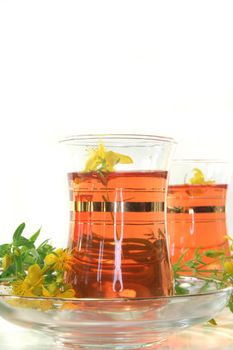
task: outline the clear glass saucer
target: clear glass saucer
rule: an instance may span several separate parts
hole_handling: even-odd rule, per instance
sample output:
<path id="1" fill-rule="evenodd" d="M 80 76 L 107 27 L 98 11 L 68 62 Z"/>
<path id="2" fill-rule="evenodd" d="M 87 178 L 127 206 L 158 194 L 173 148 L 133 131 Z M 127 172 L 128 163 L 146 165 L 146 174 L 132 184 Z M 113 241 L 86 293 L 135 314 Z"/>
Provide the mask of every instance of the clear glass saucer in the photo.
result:
<path id="1" fill-rule="evenodd" d="M 176 280 L 176 287 L 184 295 L 175 295 L 170 297 L 105 299 L 74 299 L 40 298 L 19 297 L 10 295 L 8 287 L 0 286 L 0 315 L 7 320 L 15 324 L 40 331 L 52 336 L 61 347 L 69 349 L 140 349 L 161 343 L 173 332 L 197 324 L 205 322 L 214 317 L 227 305 L 232 291 L 232 287 L 221 288 L 220 282 L 191 277 L 183 277 Z"/>

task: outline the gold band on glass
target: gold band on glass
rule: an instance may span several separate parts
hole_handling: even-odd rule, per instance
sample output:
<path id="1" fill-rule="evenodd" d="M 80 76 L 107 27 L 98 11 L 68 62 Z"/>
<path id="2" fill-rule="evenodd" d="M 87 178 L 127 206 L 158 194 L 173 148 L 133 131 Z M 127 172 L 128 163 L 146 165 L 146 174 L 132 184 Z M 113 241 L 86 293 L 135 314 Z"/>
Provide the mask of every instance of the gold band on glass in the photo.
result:
<path id="1" fill-rule="evenodd" d="M 71 201 L 71 210 L 77 212 L 163 212 L 164 210 L 164 202 L 94 202 L 88 201 L 84 202 L 78 201 Z"/>
<path id="2" fill-rule="evenodd" d="M 197 206 L 187 207 L 179 206 L 177 207 L 168 207 L 167 210 L 168 213 L 178 213 L 176 214 L 182 213 L 186 213 L 190 214 L 197 213 L 224 213 L 225 211 L 225 206 Z"/>

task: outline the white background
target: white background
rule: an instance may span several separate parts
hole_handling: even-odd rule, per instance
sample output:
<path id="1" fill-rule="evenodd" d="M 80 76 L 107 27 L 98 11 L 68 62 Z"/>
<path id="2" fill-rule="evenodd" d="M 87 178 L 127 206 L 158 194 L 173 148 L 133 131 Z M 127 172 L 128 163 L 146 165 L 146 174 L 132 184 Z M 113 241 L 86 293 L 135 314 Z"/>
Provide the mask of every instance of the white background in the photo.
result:
<path id="1" fill-rule="evenodd" d="M 174 137 L 179 142 L 176 157 L 201 157 L 222 158 L 232 162 L 233 136 L 231 121 L 233 114 L 233 1 L 198 0 L 194 1 L 126 1 L 109 1 L 29 0 L 13 1 L 0 0 L 0 241 L 7 241 L 18 224 L 25 220 L 28 232 L 35 230 L 42 225 L 44 237 L 51 237 L 57 245 L 66 240 L 67 233 L 66 210 L 66 185 L 63 181 L 63 171 L 56 142 L 65 135 L 80 133 L 104 133 L 121 132 L 154 134 Z"/>

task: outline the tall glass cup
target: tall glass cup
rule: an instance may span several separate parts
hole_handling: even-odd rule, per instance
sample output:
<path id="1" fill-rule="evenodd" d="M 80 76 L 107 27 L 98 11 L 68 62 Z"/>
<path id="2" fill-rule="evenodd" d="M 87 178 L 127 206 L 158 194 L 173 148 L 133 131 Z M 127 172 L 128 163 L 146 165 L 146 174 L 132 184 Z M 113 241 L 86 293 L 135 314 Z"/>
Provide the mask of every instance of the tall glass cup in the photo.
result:
<path id="1" fill-rule="evenodd" d="M 83 135 L 68 138 L 62 141 L 68 151 L 68 177 L 71 209 L 70 216 L 69 248 L 73 251 L 76 261 L 73 271 L 68 274 L 67 279 L 74 287 L 79 297 L 103 297 L 107 298 L 124 297 L 144 297 L 170 295 L 173 289 L 173 284 L 168 252 L 165 219 L 165 205 L 167 186 L 167 172 L 175 143 L 173 139 L 163 137 L 136 135 Z"/>
<path id="2" fill-rule="evenodd" d="M 224 251 L 228 256 L 229 252 L 229 245 L 226 236 L 227 232 L 226 215 L 226 199 L 231 172 L 229 163 L 215 160 L 191 160 L 175 160 L 172 162 L 170 176 L 168 191 L 167 209 L 168 213 L 167 215 L 168 231 L 170 238 L 170 251 L 172 263 L 176 263 L 179 257 L 186 251 L 184 261 L 193 259 L 196 248 L 201 253 L 211 249 L 219 251 Z M 207 257 L 203 259 L 205 263 L 211 263 L 212 259 Z"/>

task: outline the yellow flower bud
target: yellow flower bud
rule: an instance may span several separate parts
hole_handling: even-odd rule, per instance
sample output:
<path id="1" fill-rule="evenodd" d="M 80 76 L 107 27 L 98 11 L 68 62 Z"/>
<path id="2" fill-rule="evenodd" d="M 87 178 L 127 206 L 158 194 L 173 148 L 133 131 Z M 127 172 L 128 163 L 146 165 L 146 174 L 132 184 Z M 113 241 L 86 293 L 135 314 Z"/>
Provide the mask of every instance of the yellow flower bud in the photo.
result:
<path id="1" fill-rule="evenodd" d="M 14 250 L 14 254 L 17 256 L 20 256 L 21 254 L 21 252 L 19 248 L 15 248 Z"/>
<path id="2" fill-rule="evenodd" d="M 2 260 L 2 266 L 4 271 L 7 270 L 11 263 L 11 257 L 9 255 L 5 255 Z"/>
<path id="3" fill-rule="evenodd" d="M 229 261 L 225 261 L 224 266 L 224 271 L 230 275 L 233 276 L 233 262 L 228 260 Z"/>
<path id="4" fill-rule="evenodd" d="M 51 253 L 47 255 L 44 260 L 45 264 L 48 266 L 55 264 L 57 262 L 58 258 L 54 253 Z"/>
<path id="5" fill-rule="evenodd" d="M 58 289 L 58 287 L 56 283 L 54 282 L 53 282 L 49 284 L 47 288 L 50 293 L 50 295 L 55 295 Z"/>

